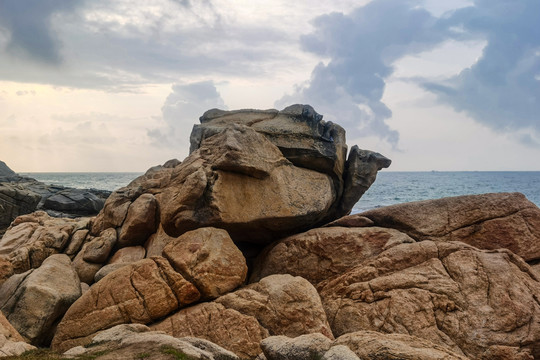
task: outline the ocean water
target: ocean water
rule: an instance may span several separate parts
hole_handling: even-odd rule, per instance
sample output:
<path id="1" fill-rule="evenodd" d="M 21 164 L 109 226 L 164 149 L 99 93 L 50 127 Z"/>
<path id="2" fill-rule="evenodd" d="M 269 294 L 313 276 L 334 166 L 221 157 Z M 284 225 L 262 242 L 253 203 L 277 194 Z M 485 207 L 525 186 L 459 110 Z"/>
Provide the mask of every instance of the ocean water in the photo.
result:
<path id="1" fill-rule="evenodd" d="M 494 192 L 520 192 L 526 195 L 529 200 L 540 207 L 540 172 L 393 172 L 384 170 L 378 173 L 377 179 L 355 206 L 352 212 L 356 213 L 375 208 L 399 203 L 461 195 Z M 77 188 L 92 188 L 112 191 L 126 185 L 143 173 L 28 173 L 20 174 L 31 177 L 48 184 L 60 185 Z"/>
<path id="2" fill-rule="evenodd" d="M 46 184 L 59 185 L 75 188 L 86 189 L 96 189 L 113 191 L 128 184 L 137 177 L 144 173 L 132 172 L 91 172 L 87 173 L 81 172 L 33 172 L 31 173 L 19 173 L 19 175 L 31 177 Z"/>
<path id="3" fill-rule="evenodd" d="M 452 196 L 498 192 L 521 192 L 532 202 L 540 207 L 540 172 L 400 172 L 380 171 L 376 180 L 354 207 L 352 212 L 356 213 L 383 206 L 406 202 L 441 198 Z"/>

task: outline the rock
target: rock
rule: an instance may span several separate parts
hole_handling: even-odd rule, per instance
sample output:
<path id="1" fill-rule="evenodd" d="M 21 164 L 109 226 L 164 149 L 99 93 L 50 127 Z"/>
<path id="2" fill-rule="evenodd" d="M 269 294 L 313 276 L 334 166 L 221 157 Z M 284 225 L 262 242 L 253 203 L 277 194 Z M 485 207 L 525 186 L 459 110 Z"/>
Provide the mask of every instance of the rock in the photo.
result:
<path id="1" fill-rule="evenodd" d="M 223 305 L 227 308 L 236 310 L 243 314 L 255 317 L 263 327 L 269 331 L 270 335 L 284 335 L 292 337 L 312 333 L 321 333 L 329 338 L 333 338 L 319 295 L 313 286 L 306 280 L 300 277 L 294 277 L 290 275 L 271 275 L 255 283 L 216 299 L 216 302 Z"/>
<path id="2" fill-rule="evenodd" d="M 200 295 L 196 288 L 179 274 L 175 272 L 164 258 L 156 257 L 151 259 L 145 259 L 124 267 L 110 274 L 97 283 L 77 301 L 70 308 L 60 323 L 52 343 L 53 350 L 64 351 L 74 346 L 88 344 L 96 332 L 124 323 L 136 323 L 147 324 L 165 316 L 179 308 L 198 300 Z"/>
<path id="3" fill-rule="evenodd" d="M 87 189 L 70 189 L 68 188 L 57 192 L 53 195 L 46 198 L 43 205 L 43 209 L 52 210 L 65 213 L 82 216 L 95 215 L 103 208 L 105 202 L 106 196 L 100 197 Z"/>
<path id="4" fill-rule="evenodd" d="M 16 173 L 11 169 L 8 166 L 5 162 L 1 161 L 0 162 L 0 177 L 3 177 L 16 175 Z"/>
<path id="5" fill-rule="evenodd" d="M 170 262 L 174 269 L 195 285 L 201 294 L 202 299 L 213 299 L 232 291 L 245 281 L 247 274 L 247 267 L 246 262 L 241 252 L 235 245 L 225 230 L 213 228 L 202 228 L 185 233 L 176 239 L 164 248 L 163 255 Z"/>
<path id="6" fill-rule="evenodd" d="M 340 336 L 335 342 L 335 344 L 345 345 L 355 353 L 360 359 L 392 359 L 415 360 L 467 360 L 468 358 L 453 352 L 445 347 L 438 345 L 426 340 L 412 336 L 403 334 L 386 334 L 374 331 L 359 331 Z"/>
<path id="7" fill-rule="evenodd" d="M 88 262 L 102 264 L 107 260 L 111 251 L 115 245 L 117 241 L 117 234 L 115 229 L 109 228 L 101 233 L 100 236 L 93 239 L 87 243 L 85 245 L 83 253 L 83 261 Z"/>
<path id="8" fill-rule="evenodd" d="M 315 285 L 321 281 L 344 272 L 379 254 L 384 250 L 397 244 L 415 242 L 409 236 L 396 230 L 377 227 L 355 228 L 329 227 L 313 229 L 307 232 L 291 236 L 269 246 L 256 260 L 250 282 L 254 282 L 272 274 L 283 273 L 303 277 Z"/>
<path id="9" fill-rule="evenodd" d="M 14 327 L 10 324 L 1 311 L 0 312 L 0 357 L 11 356 L 16 356 L 20 355 L 25 352 L 31 350 L 36 349 L 33 345 L 27 344 L 21 336 Z"/>
<path id="10" fill-rule="evenodd" d="M 120 249 L 114 253 L 114 255 L 108 260 L 108 264 L 112 264 L 121 263 L 127 264 L 141 260 L 145 258 L 146 252 L 145 248 L 141 246 L 130 246 L 132 247 L 127 247 Z"/>
<path id="11" fill-rule="evenodd" d="M 61 253 L 69 243 L 72 235 L 78 230 L 83 229 L 88 225 L 89 219 L 85 218 L 78 219 L 56 218 L 51 217 L 41 210 L 28 215 L 19 216 L 12 224 L 0 241 L 0 254 L 8 258 L 11 262 L 16 273 L 24 272 L 30 269 L 39 267 L 44 260 L 51 255 Z"/>
<path id="12" fill-rule="evenodd" d="M 535 358 L 540 356 L 540 283 L 537 276 L 523 260 L 506 249 L 486 251 L 458 242 L 433 242 L 428 240 L 417 243 L 399 245 L 385 251 L 375 258 L 341 275 L 319 284 L 320 293 L 332 330 L 336 336 L 363 330 L 413 335 L 445 347 L 460 355 L 465 355 L 475 359 L 481 358 L 487 353 L 495 353 L 496 347 L 503 346 L 512 348 L 515 353 L 529 353 Z"/>
<path id="13" fill-rule="evenodd" d="M 10 261 L 2 257 L 0 257 L 0 286 L 10 277 L 14 274 L 13 267 L 13 266 Z"/>
<path id="14" fill-rule="evenodd" d="M 114 264 L 109 264 L 104 266 L 100 268 L 95 273 L 93 280 L 93 282 L 97 282 L 99 281 L 109 274 L 119 269 L 129 265 L 129 263 L 112 263 Z"/>
<path id="15" fill-rule="evenodd" d="M 264 354 L 268 360 L 293 360 L 316 359 L 321 359 L 324 354 L 332 347 L 332 341 L 325 336 L 319 333 L 299 336 L 293 339 L 286 336 L 273 336 L 262 340 L 261 345 Z"/>
<path id="16" fill-rule="evenodd" d="M 160 198 L 161 222 L 165 231 L 171 236 L 178 236 L 187 231 L 202 227 L 216 227 L 225 229 L 235 241 L 243 241 L 263 243 L 284 235 L 312 226 L 321 221 L 336 198 L 332 180 L 328 175 L 294 166 L 283 157 L 277 148 L 263 136 L 248 127 L 235 126 L 203 141 L 201 148 L 192 154 L 180 165 L 174 169 L 169 186 L 162 192 Z"/>
<path id="17" fill-rule="evenodd" d="M 519 193 L 491 193 L 493 194 L 469 195 L 401 204 L 370 210 L 359 215 L 370 219 L 378 226 L 393 228 L 406 233 L 418 241 L 429 239 L 444 241 L 450 241 L 455 240 L 464 242 L 481 249 L 491 249 L 506 248 L 529 261 L 540 259 L 540 209 Z"/>
<path id="18" fill-rule="evenodd" d="M 148 237 L 156 231 L 157 219 L 157 202 L 155 198 L 152 194 L 142 194 L 130 205 L 124 222 L 120 231 L 118 247 L 135 246 L 144 244 Z"/>
<path id="19" fill-rule="evenodd" d="M 326 227 L 330 227 L 334 226 L 343 227 L 366 227 L 375 226 L 374 222 L 368 218 L 359 214 L 355 214 L 353 215 L 345 216 L 338 219 L 323 226 Z"/>
<path id="20" fill-rule="evenodd" d="M 375 180 L 378 171 L 384 168 L 388 168 L 391 164 L 391 160 L 378 153 L 367 150 L 361 150 L 356 145 L 352 147 L 346 164 L 344 178 L 344 187 L 343 196 L 340 205 L 340 214 L 344 215 L 349 213 L 350 211 L 360 198 L 369 188 Z"/>
<path id="21" fill-rule="evenodd" d="M 68 245 L 64 252 L 66 254 L 71 257 L 76 255 L 80 250 L 85 241 L 89 231 L 88 229 L 82 229 L 75 232 L 74 232 Z"/>
<path id="22" fill-rule="evenodd" d="M 184 338 L 179 339 L 159 332 L 151 331 L 147 326 L 136 324 L 120 325 L 104 331 L 94 337 L 91 343 L 86 347 L 79 346 L 64 353 L 65 356 L 91 358 L 97 357 L 102 360 L 131 359 L 141 359 L 145 358 L 156 359 L 171 359 L 171 356 L 178 359 L 223 360 L 239 360 L 236 355 L 204 339 Z"/>
<path id="23" fill-rule="evenodd" d="M 214 343 L 236 354 L 242 359 L 251 359 L 261 352 L 259 344 L 261 340 L 269 335 L 267 330 L 260 326 L 259 322 L 253 316 L 245 315 L 233 309 L 226 309 L 223 305 L 213 302 L 203 303 L 183 309 L 172 315 L 162 321 L 151 326 L 151 329 L 161 331 L 176 337 L 193 336 L 205 339 Z"/>
<path id="24" fill-rule="evenodd" d="M 195 125 L 190 138 L 191 144 L 190 153 L 199 148 L 204 139 L 221 132 L 228 126 L 232 124 L 243 124 L 262 134 L 275 145 L 276 145 L 286 158 L 297 166 L 328 174 L 338 179 L 342 178 L 347 148 L 345 141 L 345 130 L 338 125 L 328 122 L 322 121 L 322 116 L 316 113 L 310 105 L 293 105 L 281 111 L 273 110 L 250 110 L 224 111 L 213 109 L 206 112 L 200 119 L 202 125 Z"/>
<path id="25" fill-rule="evenodd" d="M 95 263 L 89 262 L 84 260 L 84 256 L 86 249 L 89 245 L 84 243 L 82 250 L 77 254 L 73 260 L 73 266 L 81 282 L 89 284 L 93 284 L 96 273 L 104 266 L 100 263 Z"/>
<path id="26" fill-rule="evenodd" d="M 2 230 L 7 228 L 16 217 L 33 212 L 40 201 L 41 197 L 40 195 L 17 184 L 5 183 L 0 182 L 0 229 Z"/>
<path id="27" fill-rule="evenodd" d="M 151 235 L 147 241 L 144 246 L 146 250 L 146 257 L 158 256 L 162 256 L 162 252 L 166 245 L 173 241 L 175 238 L 168 235 L 160 224 L 156 233 Z"/>
<path id="28" fill-rule="evenodd" d="M 112 193 L 106 201 L 102 210 L 93 220 L 91 226 L 91 234 L 98 236 L 103 231 L 109 228 L 116 228 L 121 227 L 126 217 L 131 204 L 142 192 L 142 188 L 139 186 L 135 186 L 131 188 L 126 187 L 121 188 Z"/>
<path id="29" fill-rule="evenodd" d="M 35 345 L 48 345 L 53 334 L 52 330 L 56 321 L 60 319 L 74 301 L 81 296 L 81 291 L 79 279 L 71 266 L 71 261 L 67 255 L 59 254 L 48 257 L 39 268 L 20 275 L 19 279 L 12 277 L 3 284 L 0 290 L 0 308 L 8 320 L 19 332 L 25 338 Z"/>
<path id="30" fill-rule="evenodd" d="M 322 360 L 360 360 L 360 358 L 351 350 L 346 346 L 342 345 L 334 345 L 336 346 L 332 346 L 322 357 Z"/>

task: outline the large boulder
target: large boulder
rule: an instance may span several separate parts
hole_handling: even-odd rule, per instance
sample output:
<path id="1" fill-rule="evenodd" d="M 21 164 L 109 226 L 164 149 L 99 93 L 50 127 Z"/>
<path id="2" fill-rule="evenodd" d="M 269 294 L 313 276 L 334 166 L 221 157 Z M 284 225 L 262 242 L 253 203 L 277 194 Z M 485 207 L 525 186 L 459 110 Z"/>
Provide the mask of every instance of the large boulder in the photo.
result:
<path id="1" fill-rule="evenodd" d="M 161 318 L 178 309 L 199 299 L 200 295 L 196 288 L 179 274 L 175 272 L 168 262 L 163 258 L 156 257 L 151 259 L 145 259 L 119 269 L 110 274 L 94 285 L 77 301 L 71 306 L 60 323 L 52 343 L 52 348 L 63 351 L 75 346 L 87 344 L 97 332 L 119 324 L 132 323 L 148 324 Z"/>
<path id="2" fill-rule="evenodd" d="M 344 130 L 337 125 L 325 122 L 310 106 L 296 105 L 280 111 L 241 110 L 229 112 L 213 109 L 204 114 L 199 125 L 193 129 L 191 154 L 182 162 L 175 160 L 149 170 L 126 187 L 114 192 L 106 202 L 103 210 L 92 223 L 91 234 L 97 236 L 108 228 L 116 228 L 120 236 L 119 246 L 145 245 L 152 248 L 149 254 L 156 255 L 163 246 L 157 239 L 167 239 L 163 235 L 177 237 L 188 231 L 203 227 L 214 227 L 226 230 L 235 242 L 262 244 L 327 223 L 349 212 L 356 201 L 373 181 L 378 170 L 389 165 L 390 161 L 381 155 L 356 149 L 347 160 Z M 142 202 L 143 196 L 146 200 L 155 199 L 155 207 Z M 159 216 L 154 222 L 154 213 Z"/>
<path id="3" fill-rule="evenodd" d="M 399 245 L 385 251 L 375 258 L 341 275 L 319 284 L 320 293 L 332 330 L 336 336 L 362 330 L 413 335 L 443 346 L 459 354 L 476 359 L 484 358 L 499 359 L 522 359 L 527 354 L 536 358 L 540 357 L 540 282 L 535 272 L 519 257 L 507 250 L 480 250 L 461 242 L 443 242 L 423 241 L 415 243 Z"/>
<path id="4" fill-rule="evenodd" d="M 227 309 L 223 305 L 213 302 L 207 302 L 183 309 L 168 317 L 162 321 L 150 326 L 153 330 L 164 332 L 175 337 L 193 336 L 205 339 L 214 343 L 236 354 L 242 359 L 252 359 L 259 354 L 261 350 L 259 345 L 261 340 L 269 336 L 268 331 L 263 327 L 259 323 L 255 317 L 241 313 L 233 309 Z"/>
<path id="5" fill-rule="evenodd" d="M 409 236 L 396 230 L 377 227 L 354 228 L 336 227 L 314 229 L 288 237 L 273 244 L 263 251 L 255 261 L 250 281 L 255 282 L 271 274 L 289 274 L 303 277 L 315 285 L 324 280 L 343 273 L 367 260 L 376 256 L 384 250 L 399 244 L 414 242 Z"/>
<path id="6" fill-rule="evenodd" d="M 87 189 L 78 189 L 66 188 L 55 193 L 44 200 L 42 208 L 45 210 L 51 210 L 62 213 L 81 216 L 96 215 L 103 207 L 107 196 L 97 196 L 100 195 Z"/>
<path id="7" fill-rule="evenodd" d="M 13 276 L 4 283 L 0 289 L 0 308 L 10 322 L 24 338 L 35 345 L 49 345 L 53 334 L 53 328 L 67 310 L 81 295 L 80 281 L 71 266 L 71 261 L 67 255 L 57 254 L 46 259 L 40 267 L 22 274 Z"/>
<path id="8" fill-rule="evenodd" d="M 153 331 L 141 324 L 127 324 L 115 326 L 96 335 L 86 347 L 79 346 L 71 349 L 64 353 L 64 356 L 71 358 L 85 358 L 92 359 L 97 357 L 101 360 L 132 359 L 147 359 L 162 360 L 173 359 L 208 360 L 238 360 L 237 356 L 231 352 L 224 349 L 215 344 L 205 340 L 190 337 L 176 338 L 161 332 Z"/>
<path id="9" fill-rule="evenodd" d="M 68 248 L 71 241 L 75 233 L 86 228 L 89 222 L 88 218 L 71 219 L 65 218 L 54 218 L 41 211 L 30 214 L 21 216 L 15 219 L 4 235 L 0 240 L 0 255 L 9 259 L 13 265 L 13 268 L 16 273 L 24 272 L 30 269 L 39 267 L 44 260 L 51 255 L 61 253 Z M 80 237 L 75 241 L 81 241 Z"/>
<path id="10" fill-rule="evenodd" d="M 248 270 L 245 259 L 226 231 L 214 228 L 202 228 L 185 233 L 165 247 L 163 251 L 163 256 L 168 259 L 174 269 L 188 279 L 197 287 L 203 299 L 214 299 L 231 291 L 240 286 L 245 281 Z"/>
<path id="11" fill-rule="evenodd" d="M 307 280 L 289 275 L 272 275 L 260 281 L 218 298 L 213 302 L 203 303 L 183 309 L 150 327 L 155 330 L 160 330 L 177 337 L 186 336 L 194 336 L 203 338 L 213 342 L 235 353 L 242 359 L 251 359 L 261 353 L 260 341 L 271 335 L 285 335 L 293 337 L 310 333 L 323 333 L 328 339 L 333 339 L 320 299 L 315 289 Z"/>
<path id="12" fill-rule="evenodd" d="M 376 226 L 394 228 L 407 234 L 418 241 L 429 239 L 434 240 L 447 241 L 458 240 L 482 249 L 491 249 L 506 248 L 529 261 L 540 259 L 540 209 L 519 193 L 494 193 L 478 195 L 468 195 L 400 204 L 376 209 L 349 217 L 366 217 L 373 221 Z M 352 221 L 346 218 L 342 221 Z M 335 225 L 341 225 L 338 220 Z"/>
<path id="13" fill-rule="evenodd" d="M 8 166 L 5 162 L 1 161 L 0 162 L 0 177 L 6 177 L 16 175 L 16 173 L 11 169 Z"/>

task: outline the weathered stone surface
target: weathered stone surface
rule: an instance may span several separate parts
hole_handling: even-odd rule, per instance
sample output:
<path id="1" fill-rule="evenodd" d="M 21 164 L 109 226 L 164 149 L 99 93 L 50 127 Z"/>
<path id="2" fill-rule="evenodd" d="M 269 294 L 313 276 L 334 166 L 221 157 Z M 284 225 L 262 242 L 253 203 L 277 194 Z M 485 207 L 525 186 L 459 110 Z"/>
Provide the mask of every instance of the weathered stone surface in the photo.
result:
<path id="1" fill-rule="evenodd" d="M 176 337 L 192 336 L 205 339 L 214 343 L 236 354 L 242 359 L 251 359 L 261 352 L 259 344 L 261 340 L 269 335 L 267 330 L 261 327 L 257 319 L 252 316 L 243 314 L 233 309 L 227 309 L 223 305 L 213 302 L 199 304 L 183 309 L 160 322 L 150 327 L 154 330 L 159 330 Z"/>
<path id="2" fill-rule="evenodd" d="M 258 281 L 268 275 L 282 273 L 303 277 L 315 285 L 321 281 L 344 272 L 360 264 L 364 261 L 376 256 L 384 250 L 398 244 L 414 242 L 409 236 L 396 230 L 377 227 L 354 228 L 334 227 L 312 229 L 307 232 L 291 236 L 269 246 L 256 260 L 250 282 Z"/>
<path id="3" fill-rule="evenodd" d="M 0 357 L 11 356 L 16 356 L 21 354 L 29 350 L 35 349 L 35 347 L 29 344 L 28 345 L 14 327 L 10 324 L 1 311 L 0 312 Z"/>
<path id="4" fill-rule="evenodd" d="M 57 211 L 64 213 L 75 214 L 82 216 L 87 215 L 85 216 L 97 214 L 103 207 L 105 202 L 105 197 L 100 197 L 86 189 L 68 189 L 70 188 L 57 192 L 53 195 L 46 198 L 42 208 Z"/>
<path id="5" fill-rule="evenodd" d="M 129 263 L 115 263 L 113 264 L 109 264 L 104 266 L 100 268 L 95 273 L 93 280 L 93 282 L 97 282 L 99 281 L 109 274 L 119 269 L 129 265 Z"/>
<path id="6" fill-rule="evenodd" d="M 20 216 L 14 220 L 11 226 L 4 235 L 0 241 L 0 255 L 3 255 L 10 260 L 16 273 L 20 273 L 30 269 L 39 267 L 48 256 L 62 252 L 70 241 L 72 235 L 75 231 L 86 228 L 90 219 L 86 218 L 72 219 L 51 217 L 42 211 L 38 211 L 31 214 Z"/>
<path id="7" fill-rule="evenodd" d="M 294 277 L 290 275 L 271 275 L 261 280 L 257 283 L 251 284 L 241 289 L 218 298 L 216 302 L 223 305 L 227 308 L 234 309 L 241 313 L 255 317 L 264 328 L 268 330 L 271 335 L 284 335 L 292 337 L 312 333 L 321 333 L 329 338 L 333 338 L 319 295 L 313 286 L 306 280 L 300 277 Z"/>
<path id="8" fill-rule="evenodd" d="M 113 248 L 117 242 L 117 234 L 115 229 L 109 228 L 102 232 L 99 237 L 94 238 L 85 244 L 84 251 L 82 251 L 83 255 L 83 260 L 87 262 L 102 264 L 107 260 Z"/>
<path id="9" fill-rule="evenodd" d="M 87 234 L 88 236 L 89 230 L 87 229 L 82 229 L 74 232 L 68 245 L 64 251 L 64 253 L 68 255 L 69 256 L 74 256 L 78 253 L 85 241 Z"/>
<path id="10" fill-rule="evenodd" d="M 102 268 L 103 264 L 99 263 L 95 263 L 89 262 L 84 260 L 84 256 L 86 248 L 88 247 L 88 243 L 83 245 L 83 247 L 75 257 L 72 264 L 81 282 L 88 283 L 86 284 L 91 284 L 94 282 L 94 278 L 97 272 Z"/>
<path id="11" fill-rule="evenodd" d="M 407 203 L 371 210 L 358 215 L 370 218 L 378 226 L 393 228 L 406 233 L 418 241 L 428 239 L 446 241 L 458 240 L 482 249 L 489 249 L 506 248 L 529 261 L 540 258 L 540 209 L 519 193 L 491 193 L 493 194 L 470 195 Z"/>
<path id="12" fill-rule="evenodd" d="M 540 283 L 537 276 L 523 260 L 506 249 L 486 251 L 458 242 L 441 242 L 424 241 L 416 243 L 399 245 L 383 252 L 376 258 L 319 285 L 320 292 L 333 332 L 337 336 L 361 330 L 374 330 L 379 332 L 408 334 L 422 338 L 446 347 L 458 354 L 480 359 L 486 353 L 495 353 L 498 346 L 514 348 L 515 352 L 528 353 L 535 357 L 540 357 Z"/>
<path id="13" fill-rule="evenodd" d="M 121 228 L 119 238 L 119 246 L 121 247 L 142 245 L 148 238 L 152 234 L 156 231 L 157 223 L 157 210 L 158 206 L 155 197 L 151 194 L 141 194 L 129 207 L 126 218 Z"/>
<path id="14" fill-rule="evenodd" d="M 328 175 L 294 166 L 283 157 L 277 148 L 262 135 L 246 127 L 235 126 L 203 141 L 201 148 L 192 154 L 179 166 L 174 169 L 169 186 L 160 196 L 161 222 L 166 232 L 173 237 L 195 228 L 212 226 L 226 229 L 233 239 L 254 242 L 264 242 L 291 232 L 295 232 L 321 221 L 336 198 L 331 179 Z"/>
<path id="15" fill-rule="evenodd" d="M 127 247 L 120 249 L 114 253 L 114 255 L 108 260 L 108 264 L 125 263 L 130 263 L 135 262 L 141 260 L 145 258 L 146 252 L 145 248 L 141 246 L 130 246 L 132 247 Z"/>
<path id="16" fill-rule="evenodd" d="M 80 283 L 76 273 L 71 266 L 71 261 L 67 255 L 59 254 L 48 257 L 39 268 L 20 275 L 20 278 L 9 278 L 0 289 L 0 308 L 8 320 L 19 332 L 25 338 L 35 345 L 48 345 L 53 334 L 52 328 L 75 300 L 80 297 L 81 293 Z"/>
<path id="17" fill-rule="evenodd" d="M 404 334 L 386 334 L 374 331 L 359 331 L 340 336 L 334 343 L 346 346 L 362 359 L 385 359 L 420 360 L 467 360 L 468 358 L 451 351 L 447 348 L 417 337 Z"/>
<path id="18" fill-rule="evenodd" d="M 127 215 L 131 203 L 139 196 L 140 196 L 143 190 L 140 186 L 135 186 L 133 187 L 125 187 L 117 190 L 111 194 L 105 203 L 102 210 L 93 220 L 91 226 L 91 232 L 94 236 L 98 236 L 103 231 L 108 228 L 114 228 L 121 227 Z"/>
<path id="19" fill-rule="evenodd" d="M 13 266 L 9 260 L 0 256 L 0 286 L 10 277 L 14 274 L 13 267 Z"/>
<path id="20" fill-rule="evenodd" d="M 213 228 L 202 228 L 185 233 L 176 239 L 164 248 L 163 256 L 167 258 L 176 271 L 181 274 L 198 288 L 203 299 L 212 299 L 229 292 L 241 285 L 246 279 L 248 269 L 244 257 L 225 230 Z"/>
<path id="21" fill-rule="evenodd" d="M 321 360 L 360 360 L 360 358 L 351 350 L 346 346 L 344 345 L 336 345 L 334 346 L 333 346 L 323 355 Z"/>
<path id="22" fill-rule="evenodd" d="M 322 121 L 322 116 L 316 113 L 311 106 L 298 104 L 286 108 L 281 111 L 273 110 L 248 110 L 226 111 L 214 109 L 207 111 L 200 119 L 202 125 L 195 125 L 190 138 L 191 144 L 190 152 L 194 151 L 200 147 L 202 140 L 223 131 L 225 127 L 235 124 L 241 124 L 250 127 L 263 135 L 279 148 L 285 157 L 295 165 L 331 175 L 335 178 L 341 179 L 344 167 L 347 148 L 345 141 L 345 130 L 338 125 L 328 122 Z"/>
<path id="23" fill-rule="evenodd" d="M 194 360 L 239 360 L 236 355 L 206 340 L 193 338 L 176 338 L 161 332 L 151 331 L 148 327 L 138 324 L 123 324 L 106 330 L 95 336 L 87 347 L 80 346 L 69 350 L 64 355 L 71 357 L 81 357 L 90 358 L 97 357 L 102 360 L 131 359 L 164 359 L 178 358 Z"/>
<path id="24" fill-rule="evenodd" d="M 16 174 L 5 162 L 1 161 L 0 162 L 0 177 L 2 177 L 16 175 Z"/>
<path id="25" fill-rule="evenodd" d="M 145 259 L 122 268 L 110 274 L 92 287 L 76 302 L 72 305 L 58 326 L 52 345 L 54 349 L 64 351 L 74 346 L 87 344 L 96 332 L 122 323 L 138 323 L 147 324 L 163 317 L 181 307 L 198 300 L 200 295 L 196 288 L 179 274 L 175 272 L 164 258 L 156 257 L 151 259 Z"/>
<path id="26" fill-rule="evenodd" d="M 156 233 L 152 234 L 147 241 L 144 246 L 146 250 L 146 257 L 158 256 L 162 256 L 162 252 L 166 245 L 173 241 L 175 238 L 168 235 L 160 224 Z"/>
<path id="27" fill-rule="evenodd" d="M 295 338 L 291 338 L 286 336 L 275 336 L 269 337 L 261 341 L 261 347 L 264 354 L 268 360 L 293 360 L 316 359 L 321 359 L 324 354 L 332 347 L 332 341 L 325 336 L 319 333 L 313 333 L 315 334 L 302 335 Z"/>
<path id="28" fill-rule="evenodd" d="M 4 229 L 8 227 L 13 220 L 18 216 L 33 212 L 41 199 L 40 195 L 32 191 L 25 188 L 21 185 L 14 183 L 14 184 L 6 182 L 0 182 L 0 229 Z"/>
<path id="29" fill-rule="evenodd" d="M 375 180 L 378 171 L 384 168 L 388 168 L 391 164 L 391 160 L 378 153 L 372 151 L 359 149 L 356 145 L 352 147 L 346 164 L 344 176 L 344 187 L 343 196 L 340 203 L 340 210 L 339 214 L 342 216 L 348 214 L 361 197 L 369 188 Z"/>

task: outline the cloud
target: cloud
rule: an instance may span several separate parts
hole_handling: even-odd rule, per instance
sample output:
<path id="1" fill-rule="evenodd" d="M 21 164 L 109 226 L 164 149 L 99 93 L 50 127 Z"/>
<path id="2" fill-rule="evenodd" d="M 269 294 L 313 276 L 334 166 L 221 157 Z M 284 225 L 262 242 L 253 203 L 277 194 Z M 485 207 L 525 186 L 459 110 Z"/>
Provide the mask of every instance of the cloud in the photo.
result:
<path id="1" fill-rule="evenodd" d="M 7 43 L 7 49 L 9 53 L 20 56 L 33 58 L 39 61 L 51 64 L 55 64 L 62 61 L 59 51 L 61 44 L 54 30 L 51 25 L 51 17 L 56 13 L 60 11 L 71 11 L 85 1 L 79 0 L 68 1 L 60 0 L 30 0 L 26 1 L 10 0 L 5 0 L 0 3 L 0 22 L 9 32 L 9 39 Z"/>
<path id="2" fill-rule="evenodd" d="M 435 28 L 436 19 L 426 10 L 417 6 L 418 1 L 387 0 L 377 0 L 357 9 L 348 14 L 334 13 L 316 18 L 313 24 L 315 28 L 314 32 L 302 38 L 303 49 L 329 60 L 327 64 L 321 63 L 314 69 L 308 83 L 298 87 L 294 94 L 286 96 L 277 102 L 278 108 L 291 101 L 309 103 L 331 120 L 337 120 L 353 137 L 377 135 L 396 146 L 400 135 L 388 126 L 385 121 L 392 116 L 392 111 L 381 101 L 385 87 L 385 78 L 393 73 L 392 63 L 406 54 L 423 51 L 440 42 L 445 30 Z"/>
<path id="3" fill-rule="evenodd" d="M 172 92 L 168 95 L 162 108 L 162 116 L 163 122 L 160 127 L 156 128 L 148 129 L 147 134 L 152 141 L 153 145 L 158 147 L 167 146 L 179 150 L 186 150 L 189 146 L 189 136 L 193 124 L 197 123 L 200 116 L 207 110 L 213 108 L 227 109 L 224 102 L 216 88 L 213 81 L 204 81 L 195 83 L 181 84 L 176 84 L 172 86 Z"/>
<path id="4" fill-rule="evenodd" d="M 451 26 L 463 29 L 459 36 L 473 36 L 485 38 L 487 42 L 482 55 L 474 65 L 464 70 L 458 75 L 442 81 L 424 81 L 423 86 L 428 90 L 438 95 L 440 101 L 451 106 L 458 111 L 463 111 L 476 120 L 498 131 L 517 131 L 526 129 L 540 135 L 540 83 L 538 79 L 540 71 L 540 3 L 536 0 L 511 1 L 507 0 L 476 0 L 474 5 L 457 11 L 447 18 L 441 20 L 440 26 Z M 538 146 L 538 141 L 527 135 L 520 135 L 521 142 L 533 146 Z"/>

